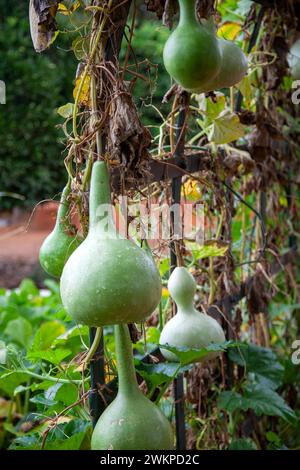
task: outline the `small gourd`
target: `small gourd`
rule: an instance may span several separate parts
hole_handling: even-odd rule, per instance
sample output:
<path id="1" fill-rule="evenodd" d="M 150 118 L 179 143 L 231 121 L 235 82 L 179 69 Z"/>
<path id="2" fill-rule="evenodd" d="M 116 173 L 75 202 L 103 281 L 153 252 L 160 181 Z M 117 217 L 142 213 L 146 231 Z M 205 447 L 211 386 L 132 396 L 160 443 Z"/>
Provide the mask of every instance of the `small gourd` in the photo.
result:
<path id="1" fill-rule="evenodd" d="M 132 345 L 127 325 L 115 325 L 115 339 L 119 385 L 117 397 L 114 400 L 106 409 L 100 417 L 97 423 L 92 436 L 91 446 L 92 450 L 172 450 L 174 447 L 174 438 L 172 428 L 169 422 L 157 406 L 146 397 L 140 390 L 137 383 L 133 359 Z"/>
<path id="2" fill-rule="evenodd" d="M 213 79 L 200 90 L 205 92 L 217 90 L 223 88 L 228 88 L 240 82 L 247 73 L 248 66 L 247 59 L 243 51 L 232 41 L 228 41 L 223 39 L 218 39 L 219 43 L 222 50 L 222 61 L 221 68 L 219 72 L 214 79 Z"/>
<path id="3" fill-rule="evenodd" d="M 164 66 L 173 79 L 187 91 L 194 92 L 200 89 L 217 75 L 221 66 L 222 54 L 218 40 L 213 32 L 198 20 L 196 13 L 195 0 L 179 0 L 180 12 L 180 17 L 178 25 L 166 42 L 163 53 Z"/>
<path id="4" fill-rule="evenodd" d="M 290 68 L 291 73 L 291 77 L 295 80 L 300 80 L 300 39 L 298 39 L 291 47 L 288 56 L 288 61 Z"/>
<path id="5" fill-rule="evenodd" d="M 193 301 L 196 290 L 196 283 L 193 277 L 185 267 L 177 267 L 170 276 L 168 284 L 168 288 L 171 296 L 176 303 L 177 307 L 177 314 L 168 321 L 161 332 L 160 341 L 160 345 L 167 345 L 178 347 L 184 347 L 190 349 L 200 349 L 206 347 L 212 343 L 222 343 L 226 340 L 223 330 L 217 321 L 208 315 L 200 312 L 195 309 L 193 305 Z M 178 357 L 173 353 L 165 349 L 160 349 L 163 355 L 168 361 L 178 362 Z M 210 357 L 215 357 L 213 352 Z"/>
<path id="6" fill-rule="evenodd" d="M 57 214 L 55 226 L 53 230 L 44 241 L 39 252 L 39 258 L 42 268 L 50 275 L 57 278 L 61 276 L 64 266 L 69 257 L 80 244 L 82 240 L 78 234 L 76 234 L 74 228 L 69 221 L 68 215 L 69 209 L 68 197 L 71 190 L 69 182 L 64 189 L 61 198 Z"/>
<path id="7" fill-rule="evenodd" d="M 69 259 L 64 268 L 61 279 L 61 295 L 63 304 L 66 310 L 76 322 L 92 326 L 112 325 L 113 324 L 141 322 L 155 310 L 161 298 L 161 279 L 155 263 L 148 253 L 129 240 L 117 233 L 112 214 L 111 200 L 108 169 L 105 163 L 98 161 L 93 164 L 90 193 L 90 218 L 89 231 L 86 238 Z"/>

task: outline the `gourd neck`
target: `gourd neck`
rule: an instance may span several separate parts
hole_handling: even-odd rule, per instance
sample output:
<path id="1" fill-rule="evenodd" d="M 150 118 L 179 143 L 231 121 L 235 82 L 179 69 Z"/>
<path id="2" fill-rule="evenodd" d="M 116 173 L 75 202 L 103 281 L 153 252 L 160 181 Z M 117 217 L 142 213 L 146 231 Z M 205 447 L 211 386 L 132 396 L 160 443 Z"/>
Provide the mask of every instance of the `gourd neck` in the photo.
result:
<path id="1" fill-rule="evenodd" d="M 196 10 L 196 0 L 179 0 L 180 12 L 179 26 L 183 26 L 188 27 L 187 22 L 189 26 L 192 25 L 199 26 L 200 24 L 197 17 Z"/>
<path id="2" fill-rule="evenodd" d="M 195 309 L 193 303 L 191 302 L 185 302 L 183 303 L 178 303 L 176 304 L 177 308 L 177 313 L 183 315 L 191 315 L 195 313 Z"/>
<path id="3" fill-rule="evenodd" d="M 115 325 L 115 344 L 117 361 L 118 375 L 118 382 L 119 386 L 118 393 L 123 394 L 130 394 L 130 396 L 136 393 L 140 394 L 141 393 L 138 386 L 134 364 L 132 348 L 132 345 L 129 332 L 128 325 L 124 324 Z"/>
<path id="4" fill-rule="evenodd" d="M 97 231 L 98 233 L 108 234 L 112 232 L 114 225 L 112 214 L 111 197 L 110 192 L 109 173 L 106 164 L 103 162 L 98 161 L 94 163 L 92 170 L 89 205 L 89 232 Z"/>
<path id="5" fill-rule="evenodd" d="M 68 197 L 70 194 L 71 190 L 71 186 L 70 182 L 68 182 L 63 191 L 61 197 L 57 213 L 56 223 L 55 224 L 55 228 L 62 229 L 63 231 L 66 227 L 70 226 L 69 225 L 67 218 L 69 209 Z"/>

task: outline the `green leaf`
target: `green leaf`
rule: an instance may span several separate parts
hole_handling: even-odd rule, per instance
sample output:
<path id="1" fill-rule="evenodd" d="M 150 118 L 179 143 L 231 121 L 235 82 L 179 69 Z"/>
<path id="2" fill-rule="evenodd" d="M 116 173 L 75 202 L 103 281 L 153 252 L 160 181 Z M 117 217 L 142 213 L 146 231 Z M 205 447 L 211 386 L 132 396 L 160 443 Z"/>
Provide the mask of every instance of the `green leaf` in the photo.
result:
<path id="1" fill-rule="evenodd" d="M 54 346 L 58 344 L 60 344 L 64 343 L 71 338 L 88 336 L 89 332 L 89 328 L 86 326 L 80 325 L 82 326 L 75 326 L 69 329 L 58 336 L 53 343 Z"/>
<path id="2" fill-rule="evenodd" d="M 234 350 L 229 351 L 229 358 L 234 362 L 241 366 L 245 366 L 247 371 L 254 373 L 258 381 L 265 381 L 271 388 L 276 389 L 283 383 L 284 368 L 279 361 L 275 353 L 271 349 L 252 344 L 248 344 L 242 351 Z"/>
<path id="3" fill-rule="evenodd" d="M 244 98 L 245 107 L 250 110 L 252 94 L 251 89 L 251 83 L 250 78 L 247 74 L 237 86 Z"/>
<path id="4" fill-rule="evenodd" d="M 212 257 L 225 256 L 226 252 L 227 252 L 229 247 L 228 243 L 220 241 L 221 240 L 208 240 L 206 241 L 205 241 L 203 246 L 198 249 L 193 250 L 193 253 L 195 260 L 202 259 L 209 257 Z"/>
<path id="5" fill-rule="evenodd" d="M 58 402 L 54 400 L 51 400 L 45 397 L 44 394 L 39 394 L 37 395 L 36 395 L 31 398 L 30 397 L 30 402 L 35 404 L 44 405 L 45 407 L 49 407 L 53 406 Z"/>
<path id="6" fill-rule="evenodd" d="M 178 348 L 168 345 L 159 345 L 160 348 L 168 350 L 176 354 L 180 361 L 181 365 L 186 365 L 191 363 L 195 361 L 203 360 L 213 352 L 223 352 L 232 347 L 244 347 L 243 343 L 237 342 L 231 340 L 220 344 L 213 343 L 209 345 L 205 348 L 198 349 Z"/>
<path id="7" fill-rule="evenodd" d="M 228 449 L 231 450 L 257 450 L 257 447 L 254 441 L 249 438 L 241 438 L 232 441 Z"/>
<path id="8" fill-rule="evenodd" d="M 162 278 L 169 270 L 170 268 L 170 262 L 169 258 L 164 258 L 159 264 L 159 271 Z"/>
<path id="9" fill-rule="evenodd" d="M 243 16 L 247 16 L 250 10 L 250 9 L 254 3 L 254 1 L 250 0 L 239 0 L 238 5 L 238 6 L 235 12 Z"/>
<path id="10" fill-rule="evenodd" d="M 21 295 L 25 295 L 27 297 L 34 296 L 38 296 L 39 294 L 39 290 L 36 286 L 34 282 L 30 279 L 23 279 L 19 287 L 19 292 Z"/>
<path id="11" fill-rule="evenodd" d="M 10 450 L 38 450 L 40 447 L 39 442 L 38 435 L 34 434 L 30 435 L 27 435 L 18 437 L 12 441 L 11 445 L 9 447 Z"/>
<path id="12" fill-rule="evenodd" d="M 64 118 L 67 119 L 73 116 L 74 108 L 74 104 L 72 103 L 68 103 L 62 106 L 57 109 L 57 113 Z"/>
<path id="13" fill-rule="evenodd" d="M 51 321 L 43 323 L 36 333 L 31 347 L 31 351 L 48 350 L 53 344 L 54 340 L 64 333 L 65 333 L 65 328 L 63 324 L 59 322 L 54 320 L 55 321 Z"/>
<path id="14" fill-rule="evenodd" d="M 300 369 L 299 365 L 296 365 L 291 362 L 290 358 L 287 357 L 284 361 L 284 375 L 283 380 L 284 384 L 287 384 L 292 385 L 296 383 L 300 383 Z"/>
<path id="15" fill-rule="evenodd" d="M 142 362 L 138 362 L 136 369 L 140 376 L 142 377 L 149 383 L 153 386 L 158 386 L 164 383 L 169 381 L 179 373 L 189 369 L 191 367 L 186 367 L 182 368 L 179 363 L 166 363 L 168 362 L 153 364 L 147 364 Z"/>
<path id="16" fill-rule="evenodd" d="M 11 320 L 7 325 L 3 333 L 8 336 L 15 342 L 25 347 L 28 347 L 32 333 L 32 327 L 30 322 L 23 317 L 19 317 L 18 319 Z"/>
<path id="17" fill-rule="evenodd" d="M 157 344 L 159 343 L 160 333 L 159 329 L 155 327 L 149 327 L 146 331 L 146 340 L 147 344 L 151 343 L 152 344 Z"/>
<path id="18" fill-rule="evenodd" d="M 78 390 L 76 386 L 70 383 L 71 384 L 62 384 L 60 388 L 59 386 L 57 393 L 56 391 L 55 399 L 61 402 L 67 406 L 71 405 L 77 401 L 78 399 Z"/>
<path id="19" fill-rule="evenodd" d="M 243 396 L 235 391 L 225 391 L 220 394 L 218 401 L 218 407 L 225 410 L 230 413 L 237 411 L 246 411 L 251 408 L 259 417 L 260 415 L 278 416 L 294 425 L 296 418 L 295 412 L 291 409 L 280 395 L 273 390 L 259 384 L 250 384 L 245 388 Z"/>
<path id="20" fill-rule="evenodd" d="M 277 447 L 280 447 L 282 444 L 281 438 L 275 433 L 271 431 L 270 431 L 266 433 L 266 438 L 269 442 L 273 444 Z"/>
<path id="21" fill-rule="evenodd" d="M 11 397 L 15 396 L 14 395 L 14 392 L 17 387 L 23 383 L 26 383 L 28 379 L 28 375 L 23 373 L 17 372 L 11 372 L 3 374 L 0 378 L 0 389 L 5 393 Z"/>
<path id="22" fill-rule="evenodd" d="M 225 392 L 221 392 L 220 396 L 219 396 L 217 404 L 220 409 L 223 409 L 230 413 L 232 413 L 237 410 L 242 410 L 243 408 L 243 399 L 242 395 L 234 391 L 223 391 Z"/>
<path id="23" fill-rule="evenodd" d="M 221 115 L 214 120 L 210 131 L 208 135 L 208 139 L 216 144 L 226 144 L 236 140 L 244 136 L 245 132 L 245 128 L 240 122 L 239 118 L 235 113 L 227 113 L 222 115 Z"/>
<path id="24" fill-rule="evenodd" d="M 61 349 L 57 348 L 59 349 L 45 351 L 41 350 L 30 351 L 27 356 L 27 359 L 31 360 L 34 362 L 36 360 L 43 360 L 51 363 L 55 365 L 60 365 L 63 360 L 64 359 L 71 354 L 71 350 L 65 349 Z"/>
<path id="25" fill-rule="evenodd" d="M 47 450 L 80 450 L 84 443 L 85 437 L 86 439 L 86 435 L 85 431 L 80 433 L 76 434 L 64 440 L 55 440 L 46 444 L 44 449 Z"/>
<path id="26" fill-rule="evenodd" d="M 220 93 L 217 92 L 214 101 L 210 98 L 206 98 L 205 101 L 205 116 L 204 127 L 206 127 L 212 123 L 214 119 L 215 119 L 224 111 L 226 104 L 226 99 L 224 95 Z"/>
<path id="27" fill-rule="evenodd" d="M 7 351 L 6 344 L 2 341 L 0 341 L 0 364 L 4 364 L 6 363 L 7 355 Z"/>

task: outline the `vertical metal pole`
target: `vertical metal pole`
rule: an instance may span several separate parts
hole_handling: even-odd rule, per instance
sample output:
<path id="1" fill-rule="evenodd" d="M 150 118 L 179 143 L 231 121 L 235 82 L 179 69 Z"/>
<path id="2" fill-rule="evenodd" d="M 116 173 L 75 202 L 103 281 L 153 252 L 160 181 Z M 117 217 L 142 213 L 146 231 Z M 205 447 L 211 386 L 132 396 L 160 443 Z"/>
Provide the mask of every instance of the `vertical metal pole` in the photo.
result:
<path id="1" fill-rule="evenodd" d="M 176 436 L 176 446 L 177 450 L 186 450 L 185 421 L 184 398 L 184 391 L 183 374 L 179 374 L 173 383 L 173 391 L 175 403 Z M 176 149 L 174 155 L 174 159 L 177 164 L 183 167 L 185 163 L 184 156 L 185 130 L 184 128 L 188 112 L 189 95 L 186 92 L 183 96 L 182 105 L 178 118 L 176 136 Z M 180 176 L 172 179 L 172 204 L 180 204 L 181 194 L 181 189 L 182 177 Z M 175 269 L 177 262 L 176 250 L 174 241 L 172 241 L 170 245 L 170 274 Z M 171 211 L 171 219 L 172 227 L 174 227 L 174 213 Z"/>
<path id="2" fill-rule="evenodd" d="M 92 423 L 93 429 L 105 408 L 105 404 L 101 398 L 101 396 L 99 393 L 99 388 L 103 387 L 105 383 L 104 353 L 103 346 L 103 334 L 102 337 L 94 356 L 90 364 L 90 374 L 91 378 L 90 387 L 89 397 L 90 415 Z M 90 328 L 90 345 L 92 345 L 95 337 L 96 328 Z"/>

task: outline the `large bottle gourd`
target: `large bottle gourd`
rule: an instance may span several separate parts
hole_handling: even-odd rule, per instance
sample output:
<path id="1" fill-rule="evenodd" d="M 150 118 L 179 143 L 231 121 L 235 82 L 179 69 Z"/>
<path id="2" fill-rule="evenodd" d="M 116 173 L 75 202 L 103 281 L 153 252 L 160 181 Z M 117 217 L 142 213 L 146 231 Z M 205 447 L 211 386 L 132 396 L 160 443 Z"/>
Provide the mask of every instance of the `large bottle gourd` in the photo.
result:
<path id="1" fill-rule="evenodd" d="M 212 343 L 221 343 L 225 341 L 225 336 L 223 330 L 217 321 L 208 315 L 200 312 L 194 308 L 193 301 L 196 290 L 196 283 L 193 277 L 185 267 L 176 267 L 169 279 L 168 286 L 170 294 L 177 306 L 177 313 L 164 327 L 161 333 L 160 340 L 160 344 L 174 346 L 179 348 L 184 347 L 190 349 L 200 349 L 206 347 Z M 165 358 L 170 361 L 178 362 L 178 357 L 174 353 L 162 348 L 161 351 Z"/>
<path id="2" fill-rule="evenodd" d="M 196 13 L 195 0 L 179 0 L 180 12 L 179 24 L 170 36 L 165 45 L 163 55 L 165 67 L 168 72 L 178 84 L 188 91 L 195 92 L 203 88 L 205 84 L 213 79 L 218 73 L 221 66 L 222 54 L 219 43 L 214 33 L 198 20 Z"/>
<path id="3" fill-rule="evenodd" d="M 74 228 L 69 221 L 68 217 L 69 208 L 68 197 L 71 190 L 70 183 L 68 183 L 64 189 L 61 198 L 54 229 L 47 237 L 40 248 L 39 255 L 40 264 L 45 271 L 52 276 L 59 278 L 61 275 L 65 264 L 69 257 L 80 244 L 82 240 L 78 234 L 76 234 Z"/>
<path id="4" fill-rule="evenodd" d="M 161 279 L 154 261 L 147 253 L 130 240 L 121 237 L 116 231 L 111 211 L 109 176 L 106 164 L 102 162 L 95 162 L 92 171 L 90 194 L 90 222 L 88 236 L 69 259 L 64 268 L 61 279 L 61 295 L 63 304 L 67 311 L 77 322 L 92 326 L 98 326 L 125 323 L 141 322 L 154 311 L 161 298 Z"/>
<path id="5" fill-rule="evenodd" d="M 144 396 L 140 390 L 137 383 L 133 360 L 132 346 L 127 325 L 115 325 L 115 338 L 117 362 L 119 387 L 117 396 L 113 402 L 109 405 L 100 417 L 93 433 L 91 444 L 92 450 L 173 450 L 174 442 L 173 432 L 170 423 L 157 406 Z"/>

